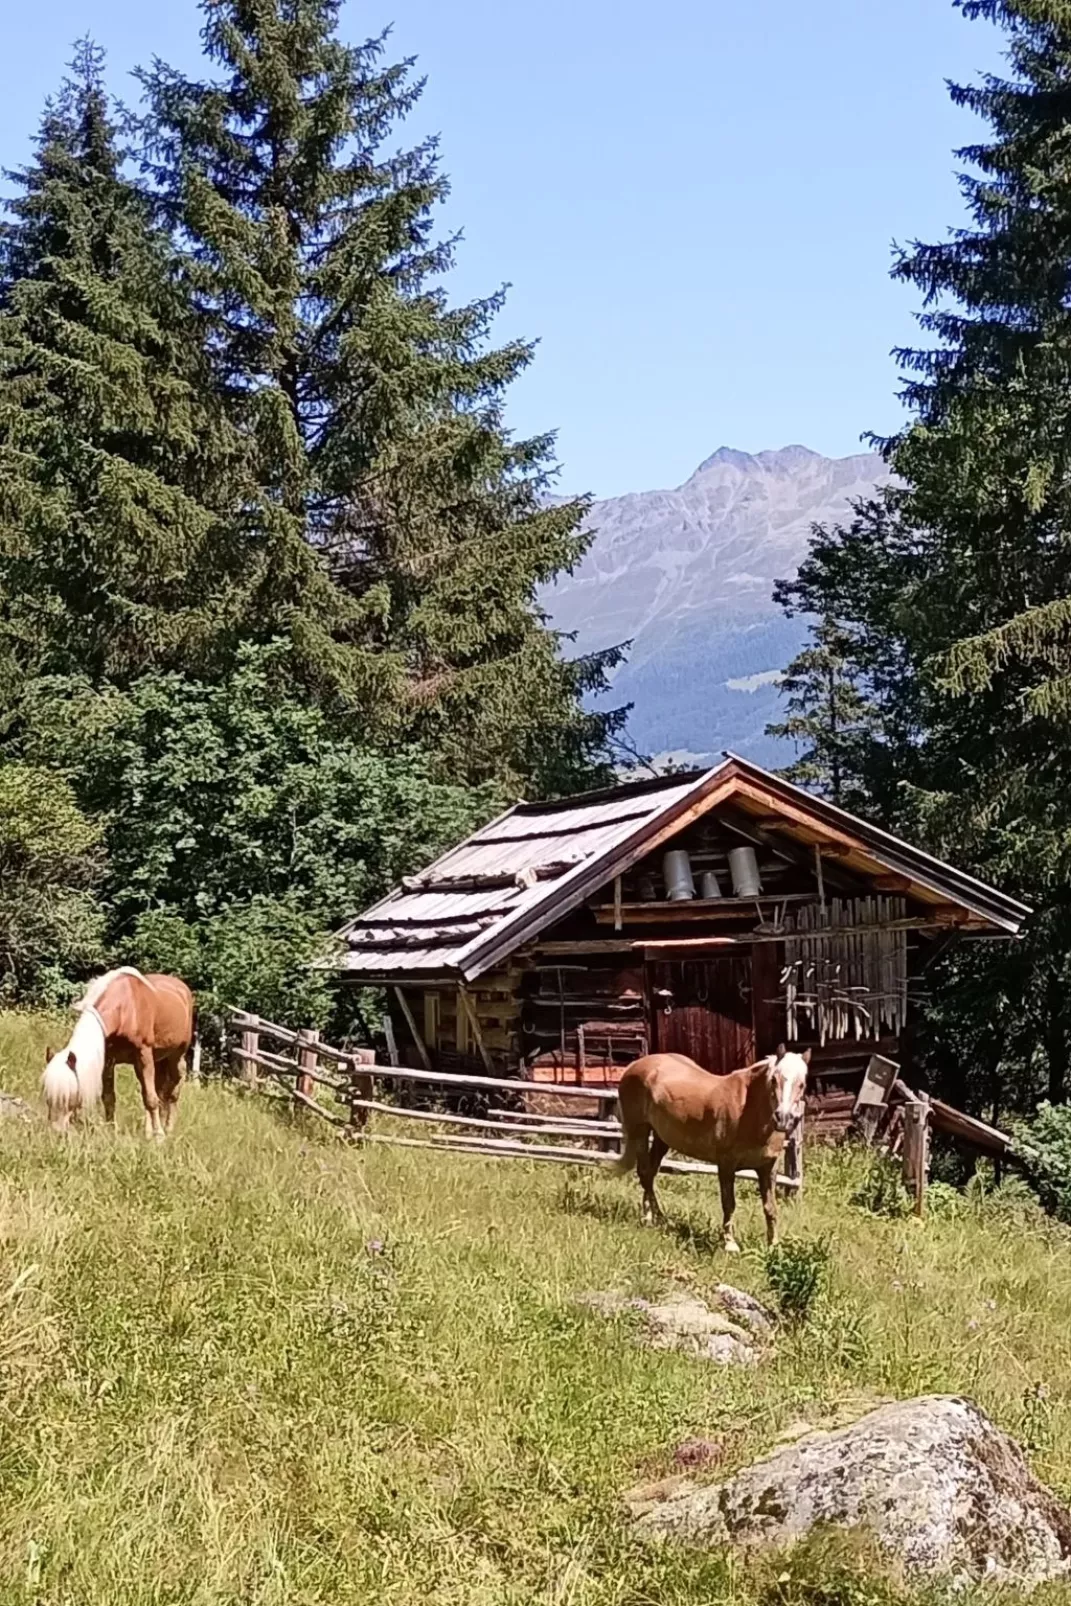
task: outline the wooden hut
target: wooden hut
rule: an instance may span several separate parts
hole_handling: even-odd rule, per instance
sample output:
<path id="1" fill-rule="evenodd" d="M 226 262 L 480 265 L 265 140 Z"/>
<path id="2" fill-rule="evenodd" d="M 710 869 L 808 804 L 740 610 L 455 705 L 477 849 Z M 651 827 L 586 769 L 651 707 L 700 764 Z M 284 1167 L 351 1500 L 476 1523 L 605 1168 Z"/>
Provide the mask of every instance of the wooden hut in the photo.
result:
<path id="1" fill-rule="evenodd" d="M 934 958 L 955 940 L 1015 939 L 1029 910 L 1015 900 L 740 758 L 731 755 L 708 772 L 673 775 L 550 803 L 520 803 L 457 846 L 342 929 L 340 968 L 352 982 L 386 987 L 402 1064 L 524 1076 L 538 1083 L 613 1084 L 629 1061 L 654 1049 L 683 1052 L 716 1074 L 732 1070 L 785 1043 L 813 1049 L 812 1120 L 836 1127 L 847 1114 L 871 1054 L 893 1059 L 910 1076 L 912 1018 Z"/>

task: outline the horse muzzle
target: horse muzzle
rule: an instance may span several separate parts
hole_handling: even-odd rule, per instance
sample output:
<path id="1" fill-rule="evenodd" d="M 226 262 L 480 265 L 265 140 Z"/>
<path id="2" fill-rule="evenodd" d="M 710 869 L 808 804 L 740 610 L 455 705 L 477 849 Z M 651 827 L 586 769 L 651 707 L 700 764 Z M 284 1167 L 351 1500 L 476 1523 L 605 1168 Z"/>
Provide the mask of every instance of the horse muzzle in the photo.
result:
<path id="1" fill-rule="evenodd" d="M 795 1114 L 791 1112 L 787 1114 L 779 1112 L 774 1119 L 774 1127 L 776 1132 L 786 1135 L 791 1132 L 796 1123 L 796 1118 Z"/>

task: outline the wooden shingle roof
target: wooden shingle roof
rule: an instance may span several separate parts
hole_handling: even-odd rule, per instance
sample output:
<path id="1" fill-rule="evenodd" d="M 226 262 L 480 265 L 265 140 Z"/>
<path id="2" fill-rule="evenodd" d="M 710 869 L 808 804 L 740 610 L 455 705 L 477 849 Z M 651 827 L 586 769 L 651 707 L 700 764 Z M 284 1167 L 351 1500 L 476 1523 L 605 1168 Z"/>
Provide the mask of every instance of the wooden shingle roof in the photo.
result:
<path id="1" fill-rule="evenodd" d="M 654 779 L 550 803 L 520 803 L 476 832 L 341 929 L 339 970 L 357 980 L 380 981 L 472 980 L 497 965 L 519 947 L 707 811 L 728 802 L 754 817 L 758 829 L 831 849 L 862 876 L 898 875 L 921 902 L 961 912 L 964 930 L 986 935 L 1017 935 L 1030 909 L 991 887 L 735 755 L 727 754 L 724 762 L 707 771 Z"/>

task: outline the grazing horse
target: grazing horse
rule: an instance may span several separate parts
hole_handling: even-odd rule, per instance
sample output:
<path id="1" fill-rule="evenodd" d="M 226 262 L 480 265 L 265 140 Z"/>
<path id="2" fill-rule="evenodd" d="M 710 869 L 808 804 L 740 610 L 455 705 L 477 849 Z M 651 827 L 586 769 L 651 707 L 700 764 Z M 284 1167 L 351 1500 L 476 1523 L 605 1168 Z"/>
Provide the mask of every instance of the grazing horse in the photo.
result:
<path id="1" fill-rule="evenodd" d="M 163 1139 L 171 1127 L 186 1068 L 186 1056 L 195 1035 L 195 1006 L 190 990 L 180 979 L 164 974 L 143 975 L 129 966 L 109 972 L 91 983 L 77 1007 L 79 1016 L 67 1046 L 57 1054 L 47 1053 L 42 1085 L 52 1128 L 66 1132 L 72 1114 L 89 1108 L 102 1098 L 107 1122 L 115 1122 L 115 1065 L 132 1064 L 140 1084 L 145 1111 L 145 1136 Z"/>
<path id="2" fill-rule="evenodd" d="M 624 1142 L 615 1170 L 624 1175 L 635 1169 L 643 1191 L 643 1217 L 646 1224 L 664 1220 L 654 1192 L 654 1181 L 666 1153 L 671 1149 L 691 1158 L 717 1164 L 723 1211 L 723 1241 L 726 1252 L 740 1252 L 731 1232 L 735 1207 L 735 1172 L 753 1168 L 758 1175 L 769 1245 L 775 1241 L 777 1216 L 775 1178 L 786 1135 L 802 1114 L 810 1052 L 787 1052 L 782 1044 L 776 1054 L 727 1075 L 713 1075 L 685 1056 L 671 1053 L 652 1054 L 636 1061 L 625 1069 L 618 1088 L 618 1107 Z"/>

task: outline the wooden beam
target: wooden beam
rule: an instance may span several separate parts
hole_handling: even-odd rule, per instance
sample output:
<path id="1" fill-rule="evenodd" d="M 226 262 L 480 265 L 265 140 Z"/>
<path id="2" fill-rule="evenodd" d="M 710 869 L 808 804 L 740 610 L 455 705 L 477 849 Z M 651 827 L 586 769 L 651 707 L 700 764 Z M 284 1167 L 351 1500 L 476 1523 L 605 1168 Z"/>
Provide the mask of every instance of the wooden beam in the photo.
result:
<path id="1" fill-rule="evenodd" d="M 939 934 L 931 944 L 928 951 L 924 954 L 920 967 L 920 974 L 924 975 L 956 942 L 960 936 L 960 930 L 952 929 Z"/>
<path id="2" fill-rule="evenodd" d="M 443 1153 L 455 1152 L 497 1157 L 509 1157 L 580 1164 L 612 1164 L 617 1162 L 617 1154 L 540 1144 L 526 1144 L 521 1141 L 510 1142 L 446 1136 L 440 1139 L 424 1139 L 406 1138 L 377 1133 L 365 1133 L 360 1141 L 436 1151 Z M 675 1174 L 717 1175 L 717 1166 L 700 1162 L 664 1160 L 659 1171 Z M 775 1179 L 777 1185 L 787 1190 L 798 1191 L 799 1185 L 794 1179 L 778 1174 Z M 735 1173 L 737 1179 L 758 1180 L 754 1170 L 742 1169 Z"/>
<path id="3" fill-rule="evenodd" d="M 622 928 L 622 878 L 619 874 L 614 880 L 613 892 L 614 926 L 615 931 L 620 932 Z"/>
<path id="4" fill-rule="evenodd" d="M 758 897 L 703 899 L 631 903 L 623 904 L 622 915 L 624 925 L 678 924 L 712 920 L 725 921 L 742 919 L 752 915 L 757 905 L 775 908 L 784 905 L 799 905 L 818 902 L 817 897 L 809 893 L 764 893 Z M 589 906 L 599 925 L 610 925 L 615 918 L 615 910 L 609 905 L 594 904 Z"/>
<path id="5" fill-rule="evenodd" d="M 780 838 L 775 833 L 786 824 L 780 818 L 758 819 L 744 812 L 738 815 L 728 808 L 718 812 L 719 822 L 738 835 L 766 848 L 784 862 L 813 875 L 813 860 L 807 848 L 793 837 Z M 830 886 L 850 895 L 859 891 L 857 883 L 846 879 L 843 875 L 834 872 L 827 875 Z"/>
<path id="6" fill-rule="evenodd" d="M 774 933 L 751 931 L 726 937 L 670 938 L 634 938 L 630 946 L 636 951 L 655 946 L 680 948 L 725 947 L 735 946 L 748 947 L 756 944 L 790 942 L 799 944 L 839 937 L 850 937 L 878 932 L 899 931 L 944 931 L 948 929 L 947 922 L 939 919 L 928 919 L 920 916 L 867 925 L 819 927 L 805 931 L 786 930 Z"/>
<path id="7" fill-rule="evenodd" d="M 414 1042 L 419 1057 L 424 1068 L 428 1070 L 432 1070 L 432 1061 L 427 1047 L 402 987 L 395 985 L 392 990 L 400 1006 Z"/>
<path id="8" fill-rule="evenodd" d="M 635 945 L 631 938 L 607 939 L 583 940 L 574 942 L 558 940 L 542 942 L 537 940 L 533 946 L 519 952 L 518 957 L 538 959 L 541 954 L 550 957 L 558 956 L 612 954 L 630 953 Z"/>
<path id="9" fill-rule="evenodd" d="M 904 876 L 891 874 L 875 877 L 871 884 L 879 891 L 887 893 L 894 893 L 906 894 L 911 892 L 912 882 Z"/>
<path id="10" fill-rule="evenodd" d="M 383 1066 L 376 1064 L 375 1075 L 377 1080 L 397 1080 L 490 1091 L 504 1091 L 526 1097 L 537 1095 L 594 1100 L 604 1102 L 616 1103 L 618 1090 L 597 1085 L 582 1085 L 532 1080 L 516 1077 L 511 1078 L 430 1071 L 395 1064 Z"/>
<path id="11" fill-rule="evenodd" d="M 463 984 L 458 983 L 458 996 L 467 1017 L 481 1059 L 486 1069 L 489 1073 L 493 1072 L 494 1067 L 484 1041 L 477 1013 L 471 997 Z"/>

